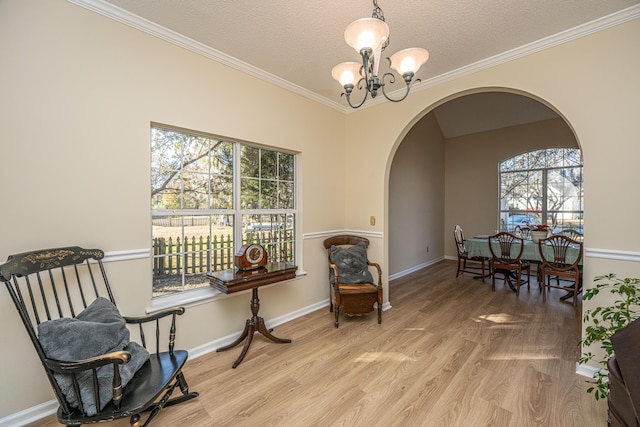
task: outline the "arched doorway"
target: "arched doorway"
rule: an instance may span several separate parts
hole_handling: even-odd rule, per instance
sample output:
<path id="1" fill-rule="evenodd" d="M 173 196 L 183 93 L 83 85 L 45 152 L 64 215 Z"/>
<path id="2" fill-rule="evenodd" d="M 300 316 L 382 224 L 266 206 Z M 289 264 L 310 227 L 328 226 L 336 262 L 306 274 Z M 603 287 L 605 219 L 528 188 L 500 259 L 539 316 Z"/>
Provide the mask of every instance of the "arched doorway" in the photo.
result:
<path id="1" fill-rule="evenodd" d="M 388 195 L 388 262 L 390 279 L 396 278 L 446 258 L 455 258 L 452 230 L 456 224 L 461 224 L 468 234 L 485 234 L 496 229 L 498 162 L 523 152 L 550 147 L 579 147 L 575 134 L 564 118 L 548 104 L 532 95 L 506 89 L 480 89 L 452 96 L 425 110 L 424 115 L 414 123 L 396 147 L 389 170 Z"/>

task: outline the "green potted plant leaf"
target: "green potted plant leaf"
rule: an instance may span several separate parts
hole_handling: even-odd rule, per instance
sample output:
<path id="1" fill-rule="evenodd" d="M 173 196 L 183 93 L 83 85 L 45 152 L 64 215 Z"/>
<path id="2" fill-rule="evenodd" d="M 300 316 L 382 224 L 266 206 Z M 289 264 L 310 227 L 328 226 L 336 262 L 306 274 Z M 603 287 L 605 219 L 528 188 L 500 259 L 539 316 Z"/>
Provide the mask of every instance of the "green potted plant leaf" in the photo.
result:
<path id="1" fill-rule="evenodd" d="M 594 278 L 596 286 L 584 292 L 583 300 L 592 300 L 601 292 L 608 292 L 613 295 L 615 299 L 611 305 L 605 306 L 598 306 L 585 312 L 583 322 L 587 325 L 584 338 L 580 341 L 585 349 L 596 343 L 604 352 L 603 356 L 598 357 L 589 351 L 584 352 L 578 362 L 584 364 L 594 359 L 602 368 L 594 374 L 595 384 L 587 389 L 587 393 L 593 393 L 596 400 L 607 397 L 609 389 L 608 382 L 607 364 L 613 353 L 610 337 L 616 332 L 623 328 L 634 320 L 640 317 L 640 278 L 619 278 L 614 273 Z"/>

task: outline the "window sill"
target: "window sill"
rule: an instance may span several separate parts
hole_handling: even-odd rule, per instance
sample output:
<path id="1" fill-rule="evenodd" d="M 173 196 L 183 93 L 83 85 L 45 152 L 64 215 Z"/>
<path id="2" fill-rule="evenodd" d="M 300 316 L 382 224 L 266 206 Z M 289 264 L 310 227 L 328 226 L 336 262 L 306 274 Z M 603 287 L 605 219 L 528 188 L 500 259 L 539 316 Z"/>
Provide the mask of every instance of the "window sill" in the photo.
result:
<path id="1" fill-rule="evenodd" d="M 230 296 L 210 287 L 204 287 L 160 297 L 152 298 L 150 306 L 145 312 L 152 313 L 161 310 L 178 306 L 188 308 L 193 307 L 210 302 L 227 298 Z M 298 270 L 296 273 L 296 278 L 289 280 L 297 280 L 302 276 L 306 276 L 307 272 Z M 283 282 L 279 282 L 272 285 L 268 285 L 265 287 L 276 285 Z"/>

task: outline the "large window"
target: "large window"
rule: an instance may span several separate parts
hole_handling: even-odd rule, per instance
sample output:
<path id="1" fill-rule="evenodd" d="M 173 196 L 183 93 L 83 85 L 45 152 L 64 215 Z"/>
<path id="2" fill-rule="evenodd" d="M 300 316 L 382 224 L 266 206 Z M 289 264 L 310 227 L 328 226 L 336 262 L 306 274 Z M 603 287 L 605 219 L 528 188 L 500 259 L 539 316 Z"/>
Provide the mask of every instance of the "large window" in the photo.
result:
<path id="1" fill-rule="evenodd" d="M 153 268 L 153 297 L 209 286 L 206 272 L 233 268 L 234 254 L 244 243 L 260 243 L 267 249 L 269 261 L 295 263 L 295 222 L 296 218 L 295 189 L 295 155 L 218 138 L 214 136 L 153 123 L 151 130 L 151 197 Z"/>
<path id="2" fill-rule="evenodd" d="M 583 186 L 582 159 L 580 150 L 573 148 L 552 148 L 524 153 L 506 160 L 499 165 L 499 229 L 513 232 L 528 224 L 548 224 L 556 230 L 572 228 L 583 233 Z"/>

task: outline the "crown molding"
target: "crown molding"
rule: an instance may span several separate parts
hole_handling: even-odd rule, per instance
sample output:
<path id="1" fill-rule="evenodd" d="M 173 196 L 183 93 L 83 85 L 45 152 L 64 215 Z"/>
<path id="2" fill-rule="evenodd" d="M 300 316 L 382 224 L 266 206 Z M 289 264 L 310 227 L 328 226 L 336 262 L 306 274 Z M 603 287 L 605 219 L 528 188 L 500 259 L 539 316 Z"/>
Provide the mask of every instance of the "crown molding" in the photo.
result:
<path id="1" fill-rule="evenodd" d="M 146 33 L 232 68 L 312 100 L 338 110 L 343 111 L 345 107 L 313 92 L 231 56 L 143 18 L 107 2 L 100 0 L 66 0 L 69 2 Z"/>
<path id="2" fill-rule="evenodd" d="M 309 99 L 347 114 L 356 111 L 344 105 L 337 103 L 304 88 L 210 47 L 138 16 L 102 0 L 66 0 L 69 2 L 154 36 L 274 85 L 285 89 Z M 411 89 L 415 92 L 419 92 L 439 84 L 449 81 L 517 59 L 629 21 L 640 17 L 640 5 L 635 5 L 628 8 L 553 35 L 482 60 L 423 81 Z M 362 108 L 368 108 L 386 102 L 382 97 L 374 100 L 366 101 Z M 390 97 L 397 97 L 404 93 L 404 88 L 390 93 Z"/>
<path id="3" fill-rule="evenodd" d="M 621 24 L 640 17 L 640 4 L 639 4 L 578 26 L 533 42 L 459 68 L 423 81 L 411 88 L 413 92 L 419 92 L 440 84 L 453 80 L 487 69 L 557 46 L 571 41 Z M 396 97 L 404 94 L 405 89 L 398 89 L 389 96 Z M 366 106 L 372 106 L 384 102 L 383 98 L 366 103 Z"/>

